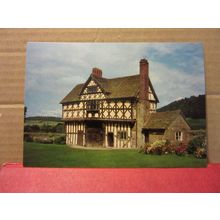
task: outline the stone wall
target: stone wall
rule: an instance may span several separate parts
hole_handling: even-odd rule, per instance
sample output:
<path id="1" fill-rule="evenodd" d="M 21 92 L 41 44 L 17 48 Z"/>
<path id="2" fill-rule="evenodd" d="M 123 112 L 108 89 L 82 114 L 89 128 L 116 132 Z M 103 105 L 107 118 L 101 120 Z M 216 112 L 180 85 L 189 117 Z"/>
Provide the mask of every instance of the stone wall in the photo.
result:
<path id="1" fill-rule="evenodd" d="M 190 134 L 190 128 L 188 124 L 186 122 L 180 115 L 166 130 L 164 135 L 164 139 L 167 139 L 171 141 L 172 142 L 176 142 L 175 135 L 176 132 L 181 131 L 183 135 L 183 138 L 181 142 L 186 143 L 190 140 L 191 135 Z"/>

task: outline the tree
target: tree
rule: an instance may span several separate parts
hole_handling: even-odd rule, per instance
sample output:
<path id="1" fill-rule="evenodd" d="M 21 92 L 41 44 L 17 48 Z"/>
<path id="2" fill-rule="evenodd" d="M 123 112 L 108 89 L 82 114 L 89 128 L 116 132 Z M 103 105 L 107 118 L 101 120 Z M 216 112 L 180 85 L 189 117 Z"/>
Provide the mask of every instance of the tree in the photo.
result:
<path id="1" fill-rule="evenodd" d="M 27 108 L 25 105 L 24 110 L 24 121 L 26 121 Z"/>

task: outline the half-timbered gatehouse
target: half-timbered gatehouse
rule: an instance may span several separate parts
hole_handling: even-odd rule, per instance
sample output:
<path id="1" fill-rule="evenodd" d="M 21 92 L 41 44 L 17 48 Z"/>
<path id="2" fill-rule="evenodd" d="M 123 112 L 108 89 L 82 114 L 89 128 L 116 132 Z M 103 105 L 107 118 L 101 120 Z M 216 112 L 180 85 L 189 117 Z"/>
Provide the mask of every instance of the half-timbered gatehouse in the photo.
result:
<path id="1" fill-rule="evenodd" d="M 146 140 L 145 134 L 143 128 L 146 128 L 146 119 L 150 117 L 150 115 L 156 112 L 157 104 L 159 101 L 149 77 L 148 68 L 148 61 L 145 59 L 141 59 L 139 66 L 139 74 L 124 77 L 112 78 L 113 79 L 104 78 L 101 70 L 97 68 L 93 68 L 91 74 L 86 82 L 77 85 L 65 96 L 61 102 L 62 106 L 62 117 L 65 123 L 66 133 L 66 143 L 72 145 L 120 148 L 133 148 L 143 146 Z"/>

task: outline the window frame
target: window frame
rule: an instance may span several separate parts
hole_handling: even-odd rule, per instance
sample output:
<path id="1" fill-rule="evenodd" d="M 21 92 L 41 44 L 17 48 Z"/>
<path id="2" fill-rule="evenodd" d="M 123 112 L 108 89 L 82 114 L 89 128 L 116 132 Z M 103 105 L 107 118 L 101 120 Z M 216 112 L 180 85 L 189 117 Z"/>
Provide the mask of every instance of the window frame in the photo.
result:
<path id="1" fill-rule="evenodd" d="M 125 131 L 118 131 L 118 138 L 121 140 L 126 140 L 128 136 L 127 137 L 127 132 Z"/>
<path id="2" fill-rule="evenodd" d="M 99 88 L 95 85 L 93 86 L 88 86 L 87 89 L 87 93 L 90 94 L 97 93 L 98 89 Z"/>
<path id="3" fill-rule="evenodd" d="M 175 134 L 175 140 L 178 141 L 183 141 L 183 132 L 181 131 L 176 131 Z"/>
<path id="4" fill-rule="evenodd" d="M 99 109 L 99 102 L 96 100 L 88 100 L 86 103 L 86 107 L 87 111 L 98 111 Z"/>

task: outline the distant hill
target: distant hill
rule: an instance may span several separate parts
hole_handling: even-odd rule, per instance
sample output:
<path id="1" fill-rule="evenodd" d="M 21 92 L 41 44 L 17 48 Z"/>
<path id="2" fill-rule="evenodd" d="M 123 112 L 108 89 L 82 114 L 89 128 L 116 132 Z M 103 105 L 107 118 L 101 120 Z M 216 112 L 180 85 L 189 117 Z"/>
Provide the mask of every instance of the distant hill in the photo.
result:
<path id="1" fill-rule="evenodd" d="M 26 117 L 26 120 L 34 120 L 49 121 L 55 121 L 60 122 L 61 120 L 61 118 L 60 117 L 48 116 L 33 116 L 31 117 Z"/>
<path id="2" fill-rule="evenodd" d="M 187 118 L 192 118 L 196 119 L 200 118 L 204 118 L 206 117 L 205 100 L 205 95 L 200 95 L 198 96 L 191 96 L 190 98 L 186 98 L 176 101 L 172 102 L 169 104 L 157 110 L 159 112 L 167 111 L 171 110 L 175 110 L 180 109 Z"/>
<path id="3" fill-rule="evenodd" d="M 59 124 L 63 124 L 62 119 L 60 117 L 46 116 L 34 116 L 30 117 L 27 117 L 24 122 L 26 123 L 23 125 L 27 126 L 30 125 L 28 126 L 38 125 L 40 127 L 49 126 L 53 126 L 53 127 L 58 125 Z"/>

